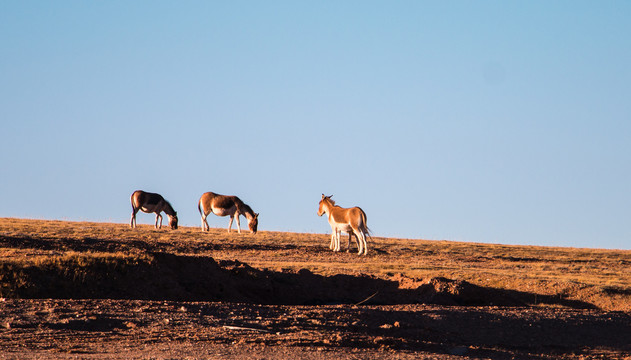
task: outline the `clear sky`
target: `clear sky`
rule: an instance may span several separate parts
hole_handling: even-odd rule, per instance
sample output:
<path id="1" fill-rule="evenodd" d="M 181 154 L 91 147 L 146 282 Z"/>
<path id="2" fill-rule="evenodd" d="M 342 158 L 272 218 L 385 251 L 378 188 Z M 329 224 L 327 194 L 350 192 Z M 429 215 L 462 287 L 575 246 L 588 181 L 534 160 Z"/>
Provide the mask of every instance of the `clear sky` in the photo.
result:
<path id="1" fill-rule="evenodd" d="M 177 209 L 181 225 L 200 226 L 197 201 L 205 191 L 237 195 L 260 214 L 260 230 L 331 233 L 326 219 L 315 215 L 322 192 L 332 196 L 340 206 L 361 206 L 368 215 L 368 226 L 379 236 L 516 244 L 631 249 L 631 1 L 345 1 L 0 1 L 0 216 L 128 223 L 131 211 L 129 196 L 136 188 L 161 193 Z M 211 227 L 227 227 L 228 218 L 210 217 Z M 139 214 L 138 223 L 153 224 L 153 215 Z"/>

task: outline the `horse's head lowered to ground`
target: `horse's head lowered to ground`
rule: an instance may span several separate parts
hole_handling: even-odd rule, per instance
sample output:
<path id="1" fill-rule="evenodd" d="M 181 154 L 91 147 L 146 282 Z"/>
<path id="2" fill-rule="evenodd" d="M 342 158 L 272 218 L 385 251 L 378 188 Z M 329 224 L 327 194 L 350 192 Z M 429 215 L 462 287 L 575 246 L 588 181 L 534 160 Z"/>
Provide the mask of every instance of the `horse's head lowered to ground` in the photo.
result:
<path id="1" fill-rule="evenodd" d="M 172 215 L 167 214 L 167 215 L 169 219 L 169 224 L 172 229 L 175 230 L 178 228 L 178 220 L 177 213 L 173 212 L 175 213 Z"/>
<path id="2" fill-rule="evenodd" d="M 250 231 L 254 234 L 256 234 L 258 225 L 258 219 L 259 213 L 255 213 L 249 220 L 248 218 L 248 224 Z"/>

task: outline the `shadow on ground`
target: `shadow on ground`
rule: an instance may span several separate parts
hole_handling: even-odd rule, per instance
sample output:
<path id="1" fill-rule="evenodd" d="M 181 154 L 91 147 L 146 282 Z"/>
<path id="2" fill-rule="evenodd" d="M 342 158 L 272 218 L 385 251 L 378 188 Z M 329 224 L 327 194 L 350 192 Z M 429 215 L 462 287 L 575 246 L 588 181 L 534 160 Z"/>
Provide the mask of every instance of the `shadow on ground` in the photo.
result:
<path id="1" fill-rule="evenodd" d="M 467 282 L 435 277 L 413 288 L 401 289 L 398 281 L 381 279 L 368 276 L 337 275 L 333 276 L 321 276 L 304 269 L 297 272 L 281 272 L 256 269 L 238 261 L 215 261 L 212 257 L 198 256 L 185 256 L 158 252 L 141 259 L 111 258 L 87 262 L 83 260 L 70 258 L 63 263 L 35 265 L 0 264 L 0 289 L 2 296 L 11 298 L 110 299 L 166 300 L 185 301 L 218 301 L 266 304 L 303 305 L 332 304 L 429 304 L 471 306 L 522 306 L 545 304 L 584 309 L 595 308 L 592 304 L 560 297 L 510 290 L 482 287 Z"/>

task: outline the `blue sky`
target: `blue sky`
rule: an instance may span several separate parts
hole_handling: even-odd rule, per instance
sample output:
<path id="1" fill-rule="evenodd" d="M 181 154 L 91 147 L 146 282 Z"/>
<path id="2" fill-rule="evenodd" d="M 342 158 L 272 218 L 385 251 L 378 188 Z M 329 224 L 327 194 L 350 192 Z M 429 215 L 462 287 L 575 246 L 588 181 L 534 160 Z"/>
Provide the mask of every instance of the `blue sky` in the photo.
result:
<path id="1" fill-rule="evenodd" d="M 332 194 L 340 206 L 362 206 L 375 236 L 383 236 L 515 244 L 631 249 L 631 100 L 631 3 L 627 1 L 430 2 L 422 1 L 266 1 L 4 2 L 0 2 L 0 140 L 0 216 L 128 223 L 130 215 L 129 195 L 136 189 L 162 193 L 178 212 L 181 225 L 200 226 L 196 200 L 206 191 L 238 195 L 260 214 L 260 230 L 330 233 L 328 222 L 315 214 L 321 193 Z M 212 227 L 227 227 L 228 218 L 209 218 Z M 138 222 L 151 224 L 154 216 L 141 213 Z"/>

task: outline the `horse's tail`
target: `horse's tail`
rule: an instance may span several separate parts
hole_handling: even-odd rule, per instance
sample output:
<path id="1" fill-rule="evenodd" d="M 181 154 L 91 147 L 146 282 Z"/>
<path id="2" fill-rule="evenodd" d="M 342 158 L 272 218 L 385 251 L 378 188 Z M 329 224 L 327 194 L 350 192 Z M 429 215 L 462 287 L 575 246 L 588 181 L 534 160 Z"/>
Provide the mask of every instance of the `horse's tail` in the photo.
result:
<path id="1" fill-rule="evenodd" d="M 367 225 L 367 216 L 363 209 L 359 208 L 361 214 L 363 226 L 366 234 L 372 240 L 371 232 L 372 232 L 368 226 Z"/>
<path id="2" fill-rule="evenodd" d="M 137 194 L 140 192 L 137 190 L 132 193 L 130 197 L 130 200 L 132 208 L 132 213 L 130 223 L 130 228 L 134 228 L 136 224 L 136 215 L 138 210 L 136 202 Z"/>
<path id="3" fill-rule="evenodd" d="M 130 197 L 131 207 L 132 205 L 132 211 L 134 211 L 135 212 L 138 207 L 137 206 L 137 194 L 139 191 L 137 190 L 132 193 Z"/>

